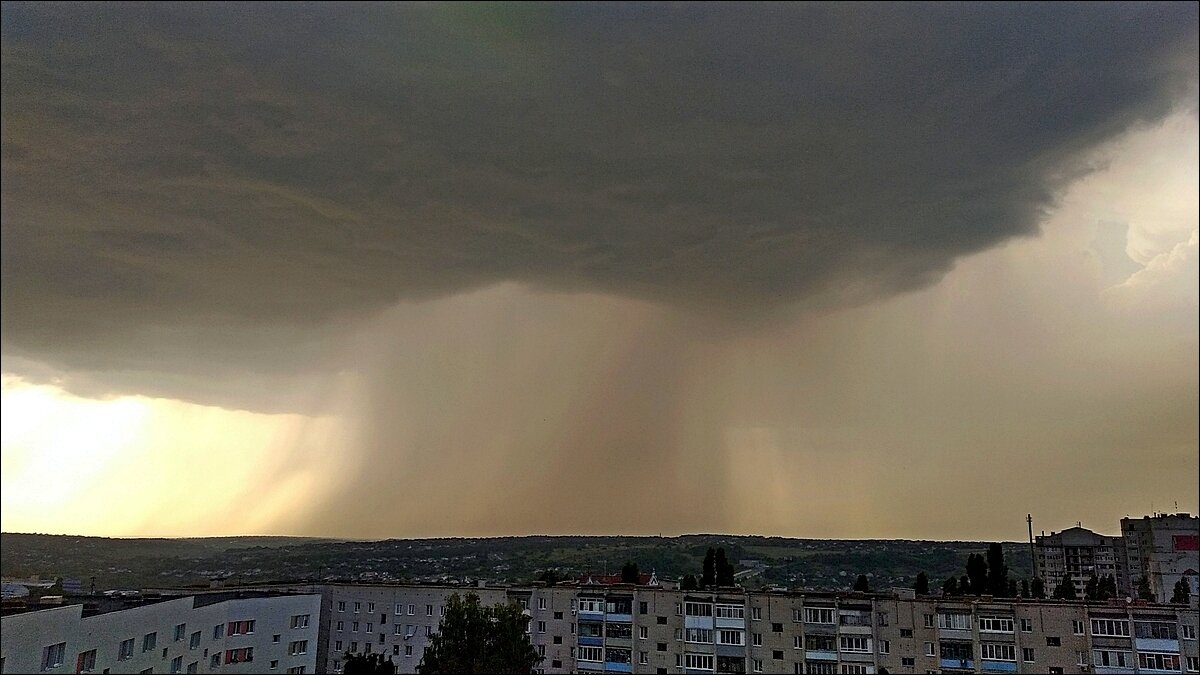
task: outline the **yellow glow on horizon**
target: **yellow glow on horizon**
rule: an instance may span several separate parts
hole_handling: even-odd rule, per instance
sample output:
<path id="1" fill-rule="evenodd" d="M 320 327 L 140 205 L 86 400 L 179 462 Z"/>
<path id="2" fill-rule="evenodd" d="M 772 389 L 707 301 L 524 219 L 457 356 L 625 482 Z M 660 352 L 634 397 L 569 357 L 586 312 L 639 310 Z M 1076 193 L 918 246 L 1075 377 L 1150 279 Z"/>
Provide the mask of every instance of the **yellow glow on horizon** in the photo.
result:
<path id="1" fill-rule="evenodd" d="M 300 521 L 328 490 L 338 488 L 337 447 L 345 441 L 345 425 L 333 418 L 261 414 L 137 396 L 97 400 L 75 396 L 55 386 L 33 384 L 6 374 L 2 381 L 3 417 L 0 432 L 0 526 L 4 531 L 67 533 L 111 536 L 202 535 L 277 533 Z"/>

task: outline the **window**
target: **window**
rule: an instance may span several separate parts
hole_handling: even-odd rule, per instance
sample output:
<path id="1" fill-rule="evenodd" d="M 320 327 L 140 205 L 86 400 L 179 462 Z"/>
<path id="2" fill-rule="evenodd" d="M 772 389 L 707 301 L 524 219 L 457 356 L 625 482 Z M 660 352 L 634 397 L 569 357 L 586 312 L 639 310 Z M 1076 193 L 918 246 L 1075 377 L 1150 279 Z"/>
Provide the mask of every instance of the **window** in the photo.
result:
<path id="1" fill-rule="evenodd" d="M 552 617 L 556 620 L 561 620 L 565 617 L 563 617 L 563 612 L 559 611 L 560 612 L 554 612 Z M 444 605 L 442 609 L 444 610 Z"/>
<path id="2" fill-rule="evenodd" d="M 751 610 L 751 620 L 762 620 L 762 615 L 761 608 L 757 607 L 753 607 Z"/>
<path id="3" fill-rule="evenodd" d="M 172 659 L 170 663 L 170 673 L 181 673 L 183 669 L 182 656 L 179 656 Z"/>
<path id="4" fill-rule="evenodd" d="M 835 618 L 834 620 L 835 613 L 833 608 L 824 608 L 806 607 L 804 610 L 804 623 L 831 624 L 835 624 Z"/>
<path id="5" fill-rule="evenodd" d="M 210 660 L 210 669 L 219 667 L 221 664 L 221 655 L 218 651 L 218 653 L 212 654 Z"/>
<path id="6" fill-rule="evenodd" d="M 752 633 L 752 642 L 753 646 L 763 646 L 763 637 L 761 633 Z"/>
<path id="7" fill-rule="evenodd" d="M 718 639 L 717 644 L 726 645 L 731 645 L 740 646 L 744 644 L 744 635 L 742 631 L 738 630 L 730 630 L 722 629 L 718 631 Z"/>
<path id="8" fill-rule="evenodd" d="M 95 664 L 97 652 L 95 649 L 83 652 L 81 652 L 77 657 L 76 672 L 78 673 L 89 672 L 95 669 Z"/>
<path id="9" fill-rule="evenodd" d="M 783 633 L 783 623 L 772 623 L 772 631 L 776 633 Z"/>
<path id="10" fill-rule="evenodd" d="M 803 640 L 802 636 L 796 635 L 793 638 L 793 649 L 803 649 Z"/>
<path id="11" fill-rule="evenodd" d="M 351 641 L 349 651 L 352 653 L 357 653 L 358 649 L 358 642 L 356 641 Z"/>
<path id="12" fill-rule="evenodd" d="M 373 623 L 371 622 L 366 622 L 366 625 L 365 632 L 373 632 Z"/>
<path id="13" fill-rule="evenodd" d="M 663 616 L 658 616 L 657 619 L 657 624 L 660 625 L 666 625 L 668 621 L 667 622 L 667 617 Z"/>
<path id="14" fill-rule="evenodd" d="M 537 652 L 539 656 L 544 657 L 545 655 L 545 645 L 537 645 Z"/>
<path id="15" fill-rule="evenodd" d="M 713 631 L 709 629 L 693 628 L 687 628 L 685 631 L 685 641 L 695 643 L 711 644 L 713 641 Z"/>
<path id="16" fill-rule="evenodd" d="M 1146 669 L 1180 671 L 1180 666 L 1179 655 L 1172 653 L 1146 652 L 1139 652 L 1138 657 L 1139 669 Z"/>
<path id="17" fill-rule="evenodd" d="M 309 627 L 310 614 L 305 614 L 303 615 L 296 615 L 291 617 L 290 622 L 290 628 L 295 629 L 301 629 Z"/>
<path id="18" fill-rule="evenodd" d="M 52 669 L 62 665 L 65 658 L 66 643 L 64 642 L 44 647 L 41 669 L 46 670 Z"/>
<path id="19" fill-rule="evenodd" d="M 648 614 L 648 602 L 639 602 L 639 614 L 643 615 Z"/>
<path id="20" fill-rule="evenodd" d="M 1061 639 L 1058 637 L 1046 637 L 1046 642 L 1047 646 L 1052 647 L 1061 647 Z"/>
<path id="21" fill-rule="evenodd" d="M 361 602 L 354 602 L 353 605 L 353 609 L 354 613 L 360 613 L 361 611 Z"/>
<path id="22" fill-rule="evenodd" d="M 1072 620 L 1072 629 L 1074 635 L 1084 635 L 1085 633 L 1084 622 L 1081 620 Z"/>
<path id="23" fill-rule="evenodd" d="M 1174 622 L 1156 621 L 1135 621 L 1135 637 L 1143 639 L 1179 640 L 1177 626 Z"/>
<path id="24" fill-rule="evenodd" d="M 269 667 L 270 669 L 274 669 L 278 668 L 279 664 L 279 660 L 271 660 L 270 663 Z"/>
<path id="25" fill-rule="evenodd" d="M 289 655 L 294 656 L 307 654 L 308 640 L 302 640 L 300 641 L 293 641 L 289 643 L 289 649 L 288 651 Z"/>
<path id="26" fill-rule="evenodd" d="M 409 645 L 408 645 L 406 646 L 405 647 L 405 657 L 412 657 L 413 655 L 413 646 Z"/>
<path id="27" fill-rule="evenodd" d="M 845 626 L 859 626 L 868 627 L 872 625 L 870 613 L 859 613 L 846 613 L 839 616 L 839 624 Z"/>
<path id="28" fill-rule="evenodd" d="M 537 633 L 546 633 L 546 625 L 545 621 L 537 621 Z"/>
<path id="29" fill-rule="evenodd" d="M 1096 649 L 1092 654 L 1094 665 L 1099 666 L 1125 668 L 1131 667 L 1133 662 L 1132 656 L 1132 652 L 1115 650 L 1108 650 Z"/>
<path id="30" fill-rule="evenodd" d="M 987 660 L 1016 661 L 1015 648 L 1012 644 L 996 643 L 981 643 L 981 659 Z"/>
<path id="31" fill-rule="evenodd" d="M 808 651 L 836 651 L 836 640 L 834 636 L 830 635 L 806 635 L 804 638 L 804 648 Z"/>
<path id="32" fill-rule="evenodd" d="M 667 651 L 667 643 L 658 642 L 660 643 L 656 643 L 656 651 L 663 652 Z"/>
<path id="33" fill-rule="evenodd" d="M 286 672 L 290 675 L 304 675 L 306 672 L 306 666 L 297 666 L 295 667 L 288 668 Z"/>
<path id="34" fill-rule="evenodd" d="M 119 661 L 127 660 L 132 658 L 134 653 L 134 639 L 130 638 L 121 642 L 119 646 L 118 657 Z"/>
<path id="35" fill-rule="evenodd" d="M 434 608 L 431 604 L 427 606 L 427 613 L 426 615 L 430 617 L 434 615 Z M 544 598 L 541 601 L 542 607 L 540 608 L 544 609 Z"/>
<path id="36" fill-rule="evenodd" d="M 753 672 L 763 672 L 763 661 L 759 659 L 753 659 L 752 662 L 752 668 Z"/>
<path id="37" fill-rule="evenodd" d="M 934 627 L 935 623 L 935 616 L 931 614 L 924 614 L 924 625 L 926 628 L 930 628 Z"/>
<path id="38" fill-rule="evenodd" d="M 1014 633 L 1014 623 L 1012 618 L 1004 617 L 979 617 L 979 630 L 982 632 Z"/>
<path id="39" fill-rule="evenodd" d="M 1187 672 L 1200 672 L 1200 657 L 1192 656 L 1186 656 L 1185 659 Z"/>
<path id="40" fill-rule="evenodd" d="M 605 649 L 605 659 L 606 663 L 628 664 L 632 662 L 632 651 L 624 648 L 610 648 Z"/>
<path id="41" fill-rule="evenodd" d="M 279 643 L 281 640 L 281 636 L 280 634 L 276 634 L 272 636 L 272 643 Z"/>
<path id="42" fill-rule="evenodd" d="M 346 610 L 346 602 L 344 601 L 340 601 L 337 603 L 338 607 L 338 611 L 341 612 L 345 612 Z"/>
<path id="43" fill-rule="evenodd" d="M 899 633 L 901 638 L 913 638 L 913 629 L 908 629 L 900 628 Z"/>
<path id="44" fill-rule="evenodd" d="M 856 636 L 842 636 L 840 639 L 840 651 L 844 652 L 867 653 L 871 651 L 870 639 L 866 637 Z"/>
<path id="45" fill-rule="evenodd" d="M 840 673 L 844 674 L 853 675 L 865 675 L 868 673 L 872 672 L 866 664 L 842 664 Z"/>
<path id="46" fill-rule="evenodd" d="M 155 632 L 144 635 L 142 647 L 142 652 L 148 652 L 156 648 L 157 633 Z"/>
<path id="47" fill-rule="evenodd" d="M 969 630 L 971 627 L 971 615 L 962 613 L 938 613 L 938 629 L 959 630 Z"/>
<path id="48" fill-rule="evenodd" d="M 254 647 L 245 647 L 236 649 L 226 650 L 225 655 L 225 663 L 237 663 L 242 662 L 246 663 L 253 662 Z"/>
<path id="49" fill-rule="evenodd" d="M 358 632 L 359 630 L 359 626 L 360 626 L 359 622 L 355 621 L 356 622 L 352 622 L 351 627 L 352 632 Z"/>
<path id="50" fill-rule="evenodd" d="M 186 624 L 179 624 L 174 627 L 173 640 L 177 642 L 183 640 L 186 634 Z"/>
<path id="51" fill-rule="evenodd" d="M 1027 633 L 1033 631 L 1033 623 L 1031 619 L 1025 618 L 1021 618 L 1021 631 Z"/>
<path id="52" fill-rule="evenodd" d="M 196 631 L 191 634 L 189 642 L 189 649 L 196 649 L 200 647 L 201 641 L 201 631 Z"/>
<path id="53" fill-rule="evenodd" d="M 187 665 L 186 672 L 190 674 L 194 673 L 198 673 L 198 669 L 199 661 L 193 661 Z"/>
<path id="54" fill-rule="evenodd" d="M 553 644 L 562 644 L 563 642 L 563 637 L 561 636 L 553 636 L 553 641 L 552 639 Z"/>
<path id="55" fill-rule="evenodd" d="M 411 616 L 411 615 L 415 615 L 416 609 L 416 605 L 414 604 L 409 604 L 407 610 L 407 614 Z"/>
<path id="56" fill-rule="evenodd" d="M 705 603 L 685 602 L 685 616 L 694 616 L 709 617 L 713 616 L 713 605 Z"/>
<path id="57" fill-rule="evenodd" d="M 337 621 L 336 624 L 336 630 L 339 631 L 344 631 L 344 621 Z"/>
<path id="58" fill-rule="evenodd" d="M 902 666 L 911 668 L 915 666 L 915 658 L 904 657 L 902 660 Z"/>
<path id="59" fill-rule="evenodd" d="M 878 650 L 879 654 L 884 655 L 890 654 L 890 640 L 878 640 Z"/>
<path id="60" fill-rule="evenodd" d="M 805 664 L 805 672 L 811 675 L 835 675 L 837 672 L 835 663 L 831 663 L 815 661 L 807 661 Z"/>
<path id="61" fill-rule="evenodd" d="M 879 626 L 889 626 L 889 613 L 881 611 L 876 613 L 877 618 L 877 622 Z"/>
<path id="62" fill-rule="evenodd" d="M 243 634 L 250 634 L 254 633 L 256 621 L 254 620 L 244 620 L 240 621 L 229 622 L 227 628 L 227 635 L 233 636 Z"/>
<path id="63" fill-rule="evenodd" d="M 781 650 L 772 650 L 772 658 L 775 660 L 782 660 L 784 657 L 784 652 Z"/>
<path id="64" fill-rule="evenodd" d="M 552 668 L 557 669 L 561 669 L 562 667 L 562 662 L 563 661 L 555 659 L 557 660 L 552 660 Z"/>
<path id="65" fill-rule="evenodd" d="M 375 612 L 375 608 L 376 606 L 374 602 L 369 602 L 368 605 L 368 613 L 373 613 Z"/>
<path id="66" fill-rule="evenodd" d="M 591 662 L 602 662 L 603 658 L 603 651 L 601 647 L 579 646 L 577 652 L 577 660 Z"/>
<path id="67" fill-rule="evenodd" d="M 740 605 L 719 604 L 715 606 L 715 614 L 716 618 L 731 619 L 744 619 L 744 607 Z"/>
<path id="68" fill-rule="evenodd" d="M 1119 637 L 1130 637 L 1128 620 L 1103 619 L 1091 619 L 1092 636 Z"/>
<path id="69" fill-rule="evenodd" d="M 580 598 L 578 602 L 578 609 L 580 612 L 595 613 L 600 613 L 604 611 L 604 604 L 603 600 L 596 598 Z"/>
<path id="70" fill-rule="evenodd" d="M 426 636 L 432 636 L 433 634 L 433 628 L 430 624 L 425 627 L 426 628 L 425 633 Z"/>
<path id="71" fill-rule="evenodd" d="M 714 659 L 713 655 L 705 654 L 699 654 L 685 653 L 683 656 L 683 667 L 690 669 L 699 669 L 712 671 L 714 668 Z"/>
<path id="72" fill-rule="evenodd" d="M 930 657 L 935 656 L 934 643 L 932 642 L 924 642 L 925 651 L 925 655 Z"/>
<path id="73" fill-rule="evenodd" d="M 1022 660 L 1027 663 L 1035 662 L 1035 650 L 1032 648 L 1022 648 Z"/>
<path id="74" fill-rule="evenodd" d="M 343 648 L 343 641 L 339 640 L 335 642 L 335 651 L 340 652 L 338 653 L 342 652 Z"/>
<path id="75" fill-rule="evenodd" d="M 1196 627 L 1188 624 L 1182 624 L 1180 627 L 1180 633 L 1182 638 L 1186 640 L 1196 640 Z"/>

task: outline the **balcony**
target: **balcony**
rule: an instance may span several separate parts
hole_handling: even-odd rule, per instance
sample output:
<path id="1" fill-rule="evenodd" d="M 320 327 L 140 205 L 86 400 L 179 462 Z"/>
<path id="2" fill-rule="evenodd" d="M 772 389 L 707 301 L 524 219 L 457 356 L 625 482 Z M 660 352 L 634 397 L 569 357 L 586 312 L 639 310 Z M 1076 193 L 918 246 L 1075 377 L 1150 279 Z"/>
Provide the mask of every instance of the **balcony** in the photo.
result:
<path id="1" fill-rule="evenodd" d="M 604 638 L 600 636 L 578 636 L 577 641 L 580 646 L 603 646 L 604 642 Z"/>
<path id="2" fill-rule="evenodd" d="M 839 652 L 831 650 L 805 650 L 804 654 L 806 659 L 810 660 L 837 661 Z"/>
<path id="3" fill-rule="evenodd" d="M 607 672 L 611 672 L 632 673 L 632 664 L 627 662 L 623 663 L 615 662 L 605 662 L 604 669 Z"/>
<path id="4" fill-rule="evenodd" d="M 1135 638 L 1134 643 L 1138 651 L 1167 652 L 1178 654 L 1180 650 L 1178 640 L 1166 639 L 1144 638 Z"/>
<path id="5" fill-rule="evenodd" d="M 1010 661 L 988 660 L 986 659 L 981 661 L 981 668 L 983 672 L 996 673 L 1017 673 L 1017 663 Z"/>
<path id="6" fill-rule="evenodd" d="M 605 664 L 601 662 L 587 661 L 577 661 L 576 664 L 577 669 L 581 671 L 603 671 Z"/>
<path id="7" fill-rule="evenodd" d="M 964 670 L 973 671 L 975 667 L 974 659 L 941 658 L 939 662 L 940 668 L 944 670 Z"/>
<path id="8" fill-rule="evenodd" d="M 632 623 L 633 618 L 631 613 L 605 613 L 605 619 L 609 622 L 617 622 Z"/>

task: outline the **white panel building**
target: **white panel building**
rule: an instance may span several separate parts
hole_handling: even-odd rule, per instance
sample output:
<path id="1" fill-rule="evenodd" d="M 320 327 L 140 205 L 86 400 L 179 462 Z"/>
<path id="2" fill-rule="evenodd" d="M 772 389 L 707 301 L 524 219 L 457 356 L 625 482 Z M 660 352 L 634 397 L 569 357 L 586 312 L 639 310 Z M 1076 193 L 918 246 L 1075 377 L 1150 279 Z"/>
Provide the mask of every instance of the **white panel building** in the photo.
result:
<path id="1" fill-rule="evenodd" d="M 76 604 L 4 616 L 0 621 L 0 672 L 13 673 L 316 673 L 321 597 L 315 594 L 230 598 L 230 594 L 210 594 L 152 602 L 140 606 L 84 616 L 84 605 Z"/>

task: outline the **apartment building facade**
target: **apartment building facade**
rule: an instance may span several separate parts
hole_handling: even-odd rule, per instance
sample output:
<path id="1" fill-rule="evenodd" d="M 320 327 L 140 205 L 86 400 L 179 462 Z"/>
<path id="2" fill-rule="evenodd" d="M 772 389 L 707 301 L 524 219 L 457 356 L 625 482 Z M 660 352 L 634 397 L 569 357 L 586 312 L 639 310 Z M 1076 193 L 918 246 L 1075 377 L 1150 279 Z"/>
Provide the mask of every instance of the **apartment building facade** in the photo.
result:
<path id="1" fill-rule="evenodd" d="M 1125 518 L 1121 520 L 1121 528 L 1125 546 L 1129 573 L 1134 582 L 1143 577 L 1148 579 L 1151 590 L 1159 601 L 1169 600 L 1175 586 L 1180 579 L 1187 579 L 1191 588 L 1194 607 L 1200 592 L 1200 518 L 1186 513 L 1171 514 L 1156 514 L 1139 518 Z"/>
<path id="2" fill-rule="evenodd" d="M 1119 592 L 1129 596 L 1131 587 L 1129 575 L 1126 567 L 1127 559 L 1125 547 L 1125 539 L 1121 536 L 1105 536 L 1079 526 L 1035 537 L 1037 576 L 1046 581 L 1049 587 L 1053 588 L 1065 577 L 1070 578 L 1079 597 L 1083 596 L 1088 579 L 1094 574 L 1098 577 L 1113 576 Z"/>
<path id="3" fill-rule="evenodd" d="M 345 652 L 383 652 L 391 657 L 401 672 L 414 672 L 430 636 L 436 632 L 447 597 L 453 593 L 478 592 L 483 603 L 516 602 L 530 615 L 529 636 L 542 661 L 537 669 L 546 673 L 784 673 L 799 674 L 975 672 L 984 673 L 1200 673 L 1200 655 L 1197 651 L 1198 612 L 1193 608 L 1119 600 L 1105 603 L 915 597 L 911 594 L 807 594 L 784 592 L 747 592 L 737 589 L 703 592 L 618 584 L 613 586 L 575 585 L 549 587 L 483 588 L 336 585 L 322 586 L 323 606 L 334 621 L 322 659 L 324 672 L 339 672 Z"/>
<path id="4" fill-rule="evenodd" d="M 85 616 L 82 603 L 9 615 L 0 618 L 0 671 L 9 673 L 317 673 L 321 595 L 312 594 L 233 598 L 226 594 L 207 594 L 153 602 L 134 607 Z"/>

